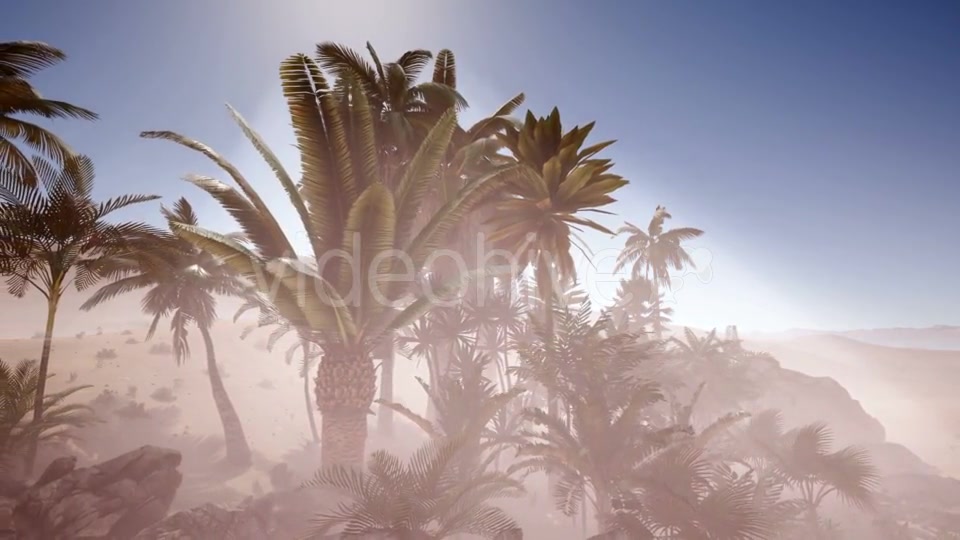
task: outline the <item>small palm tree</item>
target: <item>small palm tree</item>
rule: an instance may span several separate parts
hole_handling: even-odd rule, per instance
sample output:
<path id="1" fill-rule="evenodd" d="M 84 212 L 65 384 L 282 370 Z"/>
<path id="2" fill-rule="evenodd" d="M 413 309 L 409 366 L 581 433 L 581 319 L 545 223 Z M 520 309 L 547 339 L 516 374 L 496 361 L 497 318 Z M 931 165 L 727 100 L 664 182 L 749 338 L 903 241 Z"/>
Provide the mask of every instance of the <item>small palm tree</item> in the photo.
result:
<path id="1" fill-rule="evenodd" d="M 517 523 L 502 510 L 490 504 L 491 499 L 522 494 L 523 489 L 520 483 L 501 473 L 492 472 L 464 475 L 457 467 L 462 442 L 455 439 L 436 439 L 428 442 L 416 452 L 406 464 L 382 449 L 372 454 L 365 472 L 340 466 L 327 467 L 320 470 L 307 486 L 334 489 L 349 499 L 334 510 L 316 515 L 308 538 L 329 538 L 328 534 L 338 529 L 342 538 L 385 538 L 401 540 L 440 540 L 463 534 L 476 535 L 485 538 L 501 538 L 521 531 Z"/>
<path id="2" fill-rule="evenodd" d="M 852 446 L 832 451 L 832 432 L 826 424 L 816 423 L 784 431 L 782 416 L 778 411 L 770 410 L 754 416 L 742 430 L 731 437 L 732 445 L 742 461 L 763 477 L 773 477 L 800 495 L 795 498 L 805 516 L 805 534 L 813 538 L 822 538 L 824 523 L 819 516 L 819 509 L 826 497 L 835 496 L 845 503 L 860 509 L 872 509 L 879 477 L 867 451 Z"/>
<path id="3" fill-rule="evenodd" d="M 525 391 L 519 386 L 503 392 L 498 392 L 497 385 L 484 376 L 484 368 L 490 361 L 485 355 L 477 354 L 474 347 L 459 347 L 452 363 L 450 372 L 442 376 L 431 385 L 417 377 L 417 381 L 427 395 L 435 411 L 435 420 L 431 421 L 417 414 L 402 404 L 378 400 L 379 404 L 395 411 L 417 425 L 431 438 L 462 438 L 465 443 L 461 453 L 476 467 L 482 470 L 486 464 L 494 460 L 507 440 L 490 429 L 499 412 Z"/>
<path id="4" fill-rule="evenodd" d="M 24 183 L 21 175 L 9 171 L 0 171 L 0 274 L 7 277 L 8 292 L 22 298 L 31 288 L 43 295 L 47 302 L 47 316 L 35 398 L 34 421 L 41 422 L 53 333 L 60 301 L 70 284 L 80 291 L 89 288 L 99 280 L 107 263 L 116 255 L 130 251 L 135 241 L 156 234 L 157 230 L 138 221 L 113 223 L 106 220 L 115 211 L 137 204 L 154 200 L 157 196 L 139 195 L 126 195 L 100 202 L 93 200 L 94 169 L 91 161 L 84 156 L 70 157 L 63 170 L 58 170 L 45 161 L 34 158 L 33 165 L 39 180 L 35 185 Z M 32 468 L 33 452 L 27 464 Z"/>
<path id="5" fill-rule="evenodd" d="M 657 427 L 647 420 L 648 409 L 663 399 L 657 385 L 631 378 L 630 373 L 650 356 L 651 347 L 636 345 L 635 338 L 628 334 L 606 335 L 606 317 L 591 322 L 591 304 L 585 301 L 577 308 L 556 308 L 553 336 L 542 325 L 535 323 L 537 340 L 517 350 L 522 364 L 517 370 L 521 381 L 530 380 L 550 389 L 563 405 L 555 413 L 534 407 L 523 414 L 534 427 L 524 432 L 527 439 L 519 448 L 520 460 L 508 470 L 543 470 L 556 475 L 557 481 L 552 490 L 558 509 L 572 517 L 588 499 L 593 506 L 601 531 L 607 530 L 619 482 L 640 465 L 654 452 L 668 443 L 673 430 Z"/>
<path id="6" fill-rule="evenodd" d="M 146 339 L 152 337 L 161 319 L 169 316 L 175 357 L 179 366 L 189 355 L 188 334 L 190 326 L 196 326 L 204 342 L 207 360 L 207 371 L 215 404 L 223 426 L 227 461 L 234 466 L 245 467 L 251 464 L 251 454 L 241 422 L 225 388 L 216 359 L 215 349 L 210 329 L 216 317 L 216 295 L 239 296 L 246 291 L 235 274 L 209 254 L 169 232 L 152 239 L 150 245 L 127 256 L 116 258 L 106 271 L 112 281 L 99 289 L 80 307 L 84 310 L 89 310 L 122 294 L 138 290 L 147 289 L 142 305 L 145 312 L 153 317 Z M 198 226 L 198 219 L 188 201 L 181 197 L 171 210 L 163 207 L 162 212 L 168 223 L 179 223 Z"/>
<path id="7" fill-rule="evenodd" d="M 701 410 L 701 417 L 719 416 L 720 412 L 740 407 L 742 403 L 750 401 L 760 395 L 756 384 L 748 375 L 749 365 L 747 360 L 757 354 L 742 349 L 738 343 L 719 339 L 715 329 L 700 338 L 690 328 L 684 328 L 684 339 L 672 338 L 668 341 L 672 349 L 667 363 L 675 372 L 674 377 L 685 382 L 690 391 L 701 383 L 705 386 L 699 394 L 698 404 Z"/>
<path id="8" fill-rule="evenodd" d="M 628 221 L 616 234 L 628 234 L 624 249 L 618 257 L 615 273 L 628 266 L 632 266 L 632 275 L 645 277 L 653 282 L 655 297 L 659 297 L 660 290 L 665 286 L 670 287 L 670 269 L 679 270 L 688 265 L 694 267 L 694 262 L 683 246 L 683 242 L 701 236 L 704 231 L 693 228 L 679 228 L 664 231 L 665 221 L 672 217 L 664 207 L 658 205 L 646 231 Z M 662 336 L 663 324 L 660 315 L 660 307 L 659 302 L 655 304 L 654 325 L 655 332 L 658 339 Z"/>
<path id="9" fill-rule="evenodd" d="M 98 118 L 95 113 L 68 103 L 44 98 L 29 82 L 29 78 L 40 70 L 55 65 L 67 57 L 62 51 L 45 43 L 29 41 L 0 42 L 0 168 L 29 185 L 36 185 L 38 173 L 31 158 L 17 147 L 18 142 L 52 160 L 56 166 L 63 166 L 74 153 L 69 146 L 53 133 L 37 125 L 18 118 L 17 115 L 31 115 L 46 118 L 77 118 L 91 120 Z"/>
<path id="10" fill-rule="evenodd" d="M 66 436 L 68 428 L 83 426 L 94 420 L 91 409 L 83 405 L 63 403 L 73 394 L 91 386 L 72 387 L 43 397 L 43 414 L 39 422 L 29 421 L 29 414 L 33 408 L 39 384 L 39 370 L 35 361 L 23 360 L 14 367 L 0 360 L 0 474 L 14 476 L 20 460 L 26 459 L 32 445 L 37 441 L 48 441 Z"/>
<path id="11" fill-rule="evenodd" d="M 745 540 L 769 540 L 778 536 L 801 509 L 794 501 L 781 500 L 782 485 L 768 480 L 761 482 L 751 470 L 739 471 L 725 462 L 712 459 L 705 450 L 696 446 L 677 446 L 655 457 L 648 466 L 630 475 L 631 489 L 621 495 L 611 521 L 611 530 L 627 533 L 630 538 L 683 538 Z"/>

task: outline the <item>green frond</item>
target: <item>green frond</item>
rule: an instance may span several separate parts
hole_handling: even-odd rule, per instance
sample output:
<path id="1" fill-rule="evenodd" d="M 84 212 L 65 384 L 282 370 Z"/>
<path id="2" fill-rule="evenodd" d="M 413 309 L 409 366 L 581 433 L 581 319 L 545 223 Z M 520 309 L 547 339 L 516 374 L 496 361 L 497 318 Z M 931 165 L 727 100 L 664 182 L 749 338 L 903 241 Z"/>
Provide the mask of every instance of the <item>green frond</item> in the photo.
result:
<path id="1" fill-rule="evenodd" d="M 436 182 L 441 161 L 445 155 L 457 121 L 456 116 L 453 111 L 448 110 L 437 122 L 420 145 L 412 160 L 407 166 L 397 188 L 397 245 L 406 245 L 410 236 L 424 197 L 431 185 Z"/>
<path id="2" fill-rule="evenodd" d="M 437 53 L 432 80 L 436 83 L 445 85 L 451 88 L 456 88 L 457 84 L 456 77 L 456 67 L 455 56 L 453 52 L 447 49 L 443 49 Z"/>
<path id="3" fill-rule="evenodd" d="M 240 189 L 262 224 L 262 231 L 258 230 L 258 235 L 254 240 L 258 240 L 263 243 L 257 245 L 266 256 L 284 256 L 293 252 L 291 245 L 279 224 L 269 209 L 252 186 L 235 166 L 208 146 L 198 141 L 170 131 L 145 131 L 139 135 L 144 138 L 168 140 L 202 154 L 212 161 L 229 174 Z"/>

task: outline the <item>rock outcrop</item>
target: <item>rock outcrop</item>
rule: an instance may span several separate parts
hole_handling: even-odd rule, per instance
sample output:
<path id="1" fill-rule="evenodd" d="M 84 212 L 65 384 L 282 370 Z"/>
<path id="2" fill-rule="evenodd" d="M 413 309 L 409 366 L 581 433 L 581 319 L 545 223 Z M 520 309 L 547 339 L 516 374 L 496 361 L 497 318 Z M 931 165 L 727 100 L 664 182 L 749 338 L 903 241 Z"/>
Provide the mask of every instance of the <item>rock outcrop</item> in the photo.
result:
<path id="1" fill-rule="evenodd" d="M 762 394 L 751 406 L 750 410 L 777 409 L 781 411 L 788 428 L 795 427 L 815 422 L 826 421 L 832 429 L 837 446 L 883 444 L 886 440 L 885 429 L 879 421 L 865 411 L 860 402 L 855 400 L 846 389 L 832 378 L 811 376 L 781 367 L 775 359 L 762 357 L 750 360 L 748 376 L 755 381 Z"/>
<path id="2" fill-rule="evenodd" d="M 204 540 L 218 538 L 228 538 L 234 540 L 284 540 L 300 537 L 309 525 L 309 519 L 320 507 L 320 496 L 317 490 L 293 490 L 273 493 L 254 499 L 250 499 L 234 509 L 212 504 L 207 504 L 173 514 L 143 530 L 136 536 L 136 540 Z"/>
<path id="3" fill-rule="evenodd" d="M 27 489 L 16 499 L 12 520 L 19 540 L 120 540 L 133 538 L 140 530 L 165 516 L 182 480 L 178 469 L 181 459 L 180 452 L 151 446 L 145 446 L 89 468 L 74 469 L 75 461 L 68 458 L 55 461 L 41 476 L 41 481 Z"/>

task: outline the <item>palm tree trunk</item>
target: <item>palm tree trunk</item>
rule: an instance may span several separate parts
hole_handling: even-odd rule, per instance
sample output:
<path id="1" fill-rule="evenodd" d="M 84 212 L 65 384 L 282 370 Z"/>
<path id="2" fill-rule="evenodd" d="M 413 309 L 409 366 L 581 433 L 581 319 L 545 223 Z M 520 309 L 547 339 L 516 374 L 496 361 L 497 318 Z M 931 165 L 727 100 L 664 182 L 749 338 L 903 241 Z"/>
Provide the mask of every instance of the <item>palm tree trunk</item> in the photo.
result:
<path id="1" fill-rule="evenodd" d="M 34 398 L 34 407 L 32 423 L 36 424 L 41 421 L 43 414 L 46 381 L 48 377 L 49 362 L 52 348 L 52 339 L 59 299 L 59 295 L 54 288 L 48 298 L 48 310 L 38 376 L 37 387 Z M 25 465 L 25 472 L 27 476 L 31 475 L 35 464 L 39 441 L 37 436 L 30 443 Z"/>
<path id="2" fill-rule="evenodd" d="M 456 342 L 451 340 L 449 344 L 443 345 L 434 349 L 436 355 L 433 372 L 430 375 L 430 383 L 431 387 L 436 388 L 444 378 L 449 375 L 450 368 L 457 350 L 457 346 Z M 432 399 L 428 399 L 426 417 L 429 421 L 434 422 L 438 419 L 438 413 L 437 408 Z M 440 354 L 445 351 L 445 355 Z"/>
<path id="3" fill-rule="evenodd" d="M 537 268 L 537 284 L 544 304 L 544 320 L 547 342 L 547 353 L 546 360 L 549 364 L 553 364 L 554 332 L 554 290 L 555 292 L 553 270 L 550 261 L 540 261 Z M 557 400 L 552 389 L 547 387 L 547 408 L 548 415 L 553 418 L 557 417 L 559 410 Z M 553 493 L 556 482 L 555 476 L 548 471 L 547 475 L 548 487 L 548 493 Z M 542 282 L 546 283 L 545 287 Z"/>
<path id="4" fill-rule="evenodd" d="M 323 466 L 338 465 L 363 467 L 367 434 L 367 419 L 376 391 L 377 376 L 372 358 L 367 355 L 358 357 L 350 354 L 335 356 L 328 351 L 320 363 L 316 380 L 316 396 L 318 407 L 322 414 L 321 431 L 321 457 Z"/>
<path id="5" fill-rule="evenodd" d="M 596 518 L 598 529 L 598 534 L 604 534 L 609 528 L 609 524 L 608 522 L 611 516 L 611 503 L 610 496 L 605 489 L 595 488 L 595 506 Z"/>
<path id="6" fill-rule="evenodd" d="M 304 381 L 304 392 L 305 402 L 308 420 L 311 433 L 314 443 L 320 444 L 320 437 L 317 428 L 314 412 L 314 404 L 310 392 L 310 379 L 309 375 L 310 353 L 310 344 L 305 341 L 300 344 L 304 352 L 304 369 L 301 374 Z"/>
<path id="7" fill-rule="evenodd" d="M 647 267 L 647 275 L 653 274 L 651 281 L 653 288 L 654 314 L 654 328 L 656 339 L 661 341 L 663 332 L 662 324 L 661 299 L 659 289 L 659 280 L 654 272 L 652 272 L 652 268 L 648 262 Z"/>
<path id="8" fill-rule="evenodd" d="M 390 403 L 394 402 L 394 372 L 395 368 L 394 341 L 391 336 L 385 340 L 389 342 L 389 346 L 385 346 L 383 358 L 381 358 L 380 381 L 380 399 Z M 385 438 L 393 436 L 394 416 L 394 412 L 392 408 L 386 407 L 380 407 L 378 411 L 378 431 L 381 436 Z"/>
<path id="9" fill-rule="evenodd" d="M 242 425 L 223 383 L 217 364 L 213 341 L 208 328 L 201 325 L 199 329 L 204 341 L 207 357 L 207 369 L 210 381 L 213 398 L 223 427 L 227 462 L 238 467 L 247 467 L 251 465 L 251 452 L 243 430 Z"/>

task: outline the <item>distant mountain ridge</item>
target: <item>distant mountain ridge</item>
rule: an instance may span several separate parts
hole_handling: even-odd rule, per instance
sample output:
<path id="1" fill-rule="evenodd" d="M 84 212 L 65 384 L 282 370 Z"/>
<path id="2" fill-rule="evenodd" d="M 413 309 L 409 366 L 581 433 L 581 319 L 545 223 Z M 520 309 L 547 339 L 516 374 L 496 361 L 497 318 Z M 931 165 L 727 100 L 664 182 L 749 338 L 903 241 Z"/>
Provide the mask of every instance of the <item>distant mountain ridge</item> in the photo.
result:
<path id="1" fill-rule="evenodd" d="M 831 335 L 851 338 L 865 343 L 889 347 L 913 349 L 946 350 L 960 350 L 960 326 L 944 325 L 936 325 L 931 327 L 919 328 L 892 328 L 864 329 L 844 331 L 829 331 L 802 329 L 793 329 L 782 332 L 743 332 L 744 336 L 758 340 L 778 340 L 820 335 Z"/>

